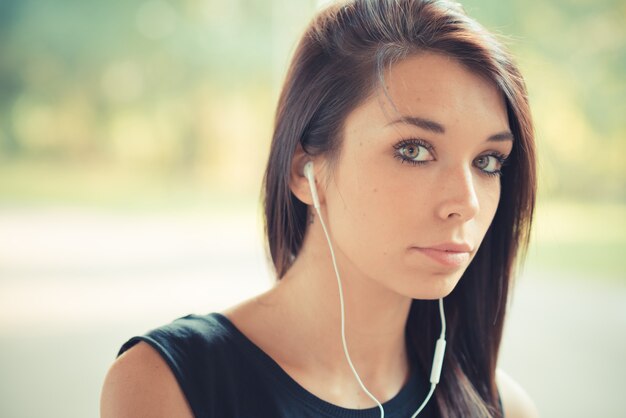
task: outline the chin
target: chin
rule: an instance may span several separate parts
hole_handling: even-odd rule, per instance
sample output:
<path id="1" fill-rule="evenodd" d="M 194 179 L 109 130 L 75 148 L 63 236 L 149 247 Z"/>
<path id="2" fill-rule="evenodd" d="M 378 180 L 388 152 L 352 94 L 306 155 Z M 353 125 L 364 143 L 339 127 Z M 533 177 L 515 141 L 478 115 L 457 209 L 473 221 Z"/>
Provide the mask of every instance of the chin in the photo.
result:
<path id="1" fill-rule="evenodd" d="M 454 290 L 460 279 L 461 274 L 457 274 L 453 275 L 439 275 L 420 282 L 419 288 L 416 289 L 412 289 L 411 296 L 413 299 L 426 300 L 435 300 L 446 297 Z"/>

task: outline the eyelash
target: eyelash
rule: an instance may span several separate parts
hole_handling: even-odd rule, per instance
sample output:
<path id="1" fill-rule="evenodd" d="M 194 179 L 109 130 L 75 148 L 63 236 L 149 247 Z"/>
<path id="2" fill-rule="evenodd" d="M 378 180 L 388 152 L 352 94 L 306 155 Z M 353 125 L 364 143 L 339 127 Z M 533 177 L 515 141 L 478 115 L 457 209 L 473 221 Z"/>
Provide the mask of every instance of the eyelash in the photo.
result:
<path id="1" fill-rule="evenodd" d="M 434 148 L 428 143 L 418 139 L 404 139 L 392 147 L 396 150 L 393 157 L 399 159 L 402 163 L 406 162 L 413 165 L 419 165 L 427 163 L 431 161 L 417 161 L 407 158 L 400 153 L 399 150 L 407 146 L 420 146 L 426 148 L 430 153 Z M 502 168 L 508 164 L 508 156 L 497 152 L 493 152 L 491 153 L 482 155 L 481 157 L 487 157 L 492 156 L 500 163 L 501 169 L 491 172 L 485 171 L 481 169 L 481 172 L 485 175 L 492 177 L 498 177 L 502 176 Z"/>

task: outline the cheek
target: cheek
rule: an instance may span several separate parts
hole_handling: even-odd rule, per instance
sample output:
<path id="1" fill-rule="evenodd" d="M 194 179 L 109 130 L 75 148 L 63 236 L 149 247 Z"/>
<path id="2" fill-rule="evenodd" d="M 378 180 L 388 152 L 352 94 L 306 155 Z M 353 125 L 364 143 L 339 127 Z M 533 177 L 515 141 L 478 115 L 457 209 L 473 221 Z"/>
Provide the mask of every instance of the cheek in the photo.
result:
<path id="1" fill-rule="evenodd" d="M 357 167 L 349 167 L 344 172 L 346 174 L 337 179 L 327 197 L 328 222 L 330 231 L 348 257 L 366 260 L 382 256 L 386 253 L 386 246 L 392 244 L 393 230 L 394 208 L 402 204 L 402 196 L 389 188 L 386 181 L 380 178 L 385 174 L 365 170 Z"/>
<path id="2" fill-rule="evenodd" d="M 480 212 L 478 216 L 478 220 L 481 228 L 485 233 L 493 219 L 499 203 L 500 197 L 500 182 L 493 182 L 496 184 L 485 184 L 481 193 L 478 197 L 480 206 Z"/>
<path id="3" fill-rule="evenodd" d="M 394 196 L 389 194 L 377 184 L 364 177 L 361 177 L 350 184 L 338 189 L 337 203 L 332 206 L 338 210 L 345 226 L 349 226 L 353 230 L 353 234 L 357 234 L 363 238 L 369 235 L 376 235 L 382 233 L 382 229 L 386 223 L 385 220 L 389 218 L 392 214 L 386 206 L 381 203 L 389 198 L 394 199 Z M 342 228 L 341 224 L 336 226 Z"/>
<path id="4" fill-rule="evenodd" d="M 411 228 L 405 221 L 418 217 L 420 211 L 417 207 L 423 200 L 417 190 L 415 182 L 407 181 L 407 176 L 399 177 L 392 171 L 382 169 L 377 171 L 373 170 L 361 173 L 361 178 L 367 180 L 360 182 L 357 188 L 360 202 L 359 214 L 360 221 L 367 225 L 381 238 L 388 239 L 390 245 L 401 229 Z"/>
<path id="5" fill-rule="evenodd" d="M 328 214 L 334 221 L 331 227 L 335 236 L 347 256 L 370 270 L 376 269 L 375 265 L 382 265 L 386 263 L 385 259 L 401 252 L 402 248 L 410 244 L 419 232 L 415 228 L 423 223 L 422 219 L 427 210 L 426 206 L 428 193 L 407 176 L 399 177 L 392 171 L 381 169 L 366 170 L 361 167 L 351 167 L 350 176 L 344 176 L 338 184 L 333 198 L 328 207 L 329 211 L 336 211 Z"/>

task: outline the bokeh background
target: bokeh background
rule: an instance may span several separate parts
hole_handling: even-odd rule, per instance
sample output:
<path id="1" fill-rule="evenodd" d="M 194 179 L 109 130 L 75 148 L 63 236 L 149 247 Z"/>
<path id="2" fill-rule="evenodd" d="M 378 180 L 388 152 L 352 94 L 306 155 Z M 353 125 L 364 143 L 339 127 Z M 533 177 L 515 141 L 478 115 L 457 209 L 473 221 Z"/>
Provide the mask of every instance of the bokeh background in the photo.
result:
<path id="1" fill-rule="evenodd" d="M 300 0 L 55 0 L 1 0 L 0 11 L 0 416 L 10 418 L 43 417 L 97 417 L 101 382 L 123 341 L 185 314 L 217 311 L 269 287 L 272 283 L 263 248 L 259 193 L 277 96 L 291 52 L 308 19 L 326 1 Z M 544 417 L 623 417 L 626 412 L 623 378 L 626 366 L 626 3 L 618 0 L 463 0 L 467 12 L 500 36 L 512 50 L 526 78 L 536 126 L 540 181 L 539 201 L 529 258 L 516 283 L 499 364 L 526 388 Z"/>

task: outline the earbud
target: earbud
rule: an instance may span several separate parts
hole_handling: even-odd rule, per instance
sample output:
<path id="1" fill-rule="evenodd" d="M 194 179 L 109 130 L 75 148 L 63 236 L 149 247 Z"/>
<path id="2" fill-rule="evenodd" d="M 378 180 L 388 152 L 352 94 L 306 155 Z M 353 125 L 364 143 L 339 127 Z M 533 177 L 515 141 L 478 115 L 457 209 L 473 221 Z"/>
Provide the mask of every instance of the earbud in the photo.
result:
<path id="1" fill-rule="evenodd" d="M 313 161 L 308 161 L 304 167 L 304 175 L 308 180 L 313 200 L 314 206 L 318 211 L 320 208 L 320 204 L 319 199 L 317 193 L 315 182 L 314 175 Z"/>

